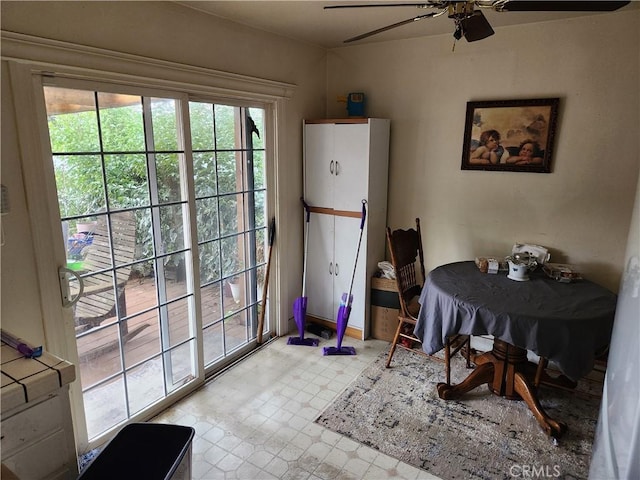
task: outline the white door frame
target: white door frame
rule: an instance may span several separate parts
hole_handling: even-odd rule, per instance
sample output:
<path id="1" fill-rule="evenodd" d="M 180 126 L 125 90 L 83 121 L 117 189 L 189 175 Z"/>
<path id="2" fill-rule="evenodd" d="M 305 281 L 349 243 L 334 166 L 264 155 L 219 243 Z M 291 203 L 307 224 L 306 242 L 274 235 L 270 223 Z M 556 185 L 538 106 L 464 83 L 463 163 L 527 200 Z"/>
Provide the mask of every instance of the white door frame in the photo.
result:
<path id="1" fill-rule="evenodd" d="M 78 364 L 73 322 L 71 311 L 62 307 L 57 267 L 66 265 L 66 257 L 60 231 L 59 213 L 51 199 L 57 198 L 53 163 L 41 161 L 51 156 L 47 132 L 33 126 L 41 124 L 41 119 L 46 118 L 42 78 L 51 75 L 157 89 L 178 90 L 195 96 L 225 98 L 244 98 L 248 105 L 259 102 L 273 120 L 274 131 L 266 131 L 267 158 L 274 159 L 268 170 L 268 204 L 273 205 L 276 218 L 288 218 L 287 205 L 277 201 L 286 169 L 280 168 L 277 160 L 279 148 L 285 141 L 285 133 L 278 126 L 284 124 L 284 100 L 292 96 L 295 86 L 290 84 L 226 73 L 94 48 L 7 32 L 2 32 L 2 60 L 7 60 L 16 109 L 16 120 L 25 191 L 29 204 L 30 222 L 47 350 L 73 363 Z M 280 300 L 280 292 L 289 290 L 283 284 L 287 277 L 279 268 L 277 248 L 274 252 L 274 277 L 270 285 L 272 302 L 267 305 L 270 318 L 275 319 L 276 335 L 288 332 L 289 304 Z M 71 384 L 71 398 L 77 447 L 80 452 L 89 448 L 82 404 L 82 393 L 78 381 Z M 289 251 L 286 236 L 280 236 L 278 242 L 283 251 Z M 166 404 L 173 402 L 176 398 L 167 397 Z M 60 242 L 50 240 L 58 237 Z"/>

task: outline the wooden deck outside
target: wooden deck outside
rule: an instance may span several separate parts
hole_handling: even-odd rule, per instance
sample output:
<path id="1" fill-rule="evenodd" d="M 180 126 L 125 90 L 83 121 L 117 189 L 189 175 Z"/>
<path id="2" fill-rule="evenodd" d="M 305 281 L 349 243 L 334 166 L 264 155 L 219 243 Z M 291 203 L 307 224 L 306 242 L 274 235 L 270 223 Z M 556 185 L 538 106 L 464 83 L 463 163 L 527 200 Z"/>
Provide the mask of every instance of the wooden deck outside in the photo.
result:
<path id="1" fill-rule="evenodd" d="M 126 310 L 129 318 L 123 331 L 123 338 L 129 337 L 124 344 L 123 359 L 120 355 L 119 327 L 114 317 L 104 320 L 100 326 L 79 335 L 77 339 L 80 362 L 79 369 L 83 390 L 121 371 L 159 355 L 161 351 L 161 332 L 157 304 L 155 282 L 149 278 L 129 280 L 125 288 Z M 223 287 L 220 295 L 220 284 L 204 288 L 202 292 L 202 309 L 205 325 L 220 319 L 223 306 L 228 313 L 242 309 L 243 303 L 234 301 L 229 290 Z M 187 301 L 184 299 L 170 304 L 167 308 L 169 342 L 173 346 L 191 337 Z M 227 349 L 243 344 L 246 340 L 246 314 L 241 312 L 224 321 L 224 340 Z M 205 364 L 223 355 L 222 328 L 214 326 L 205 337 Z M 187 292 L 185 282 L 168 281 L 167 286 L 167 295 L 169 299 L 178 297 Z"/>

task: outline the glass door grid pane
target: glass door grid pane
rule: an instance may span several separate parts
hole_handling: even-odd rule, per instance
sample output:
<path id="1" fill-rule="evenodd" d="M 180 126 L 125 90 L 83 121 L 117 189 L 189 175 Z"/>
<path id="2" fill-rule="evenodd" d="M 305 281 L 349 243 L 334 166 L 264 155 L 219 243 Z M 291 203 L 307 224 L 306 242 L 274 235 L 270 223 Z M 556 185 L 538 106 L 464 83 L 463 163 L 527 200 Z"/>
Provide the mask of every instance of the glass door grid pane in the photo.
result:
<path id="1" fill-rule="evenodd" d="M 264 109 L 189 101 L 191 138 L 183 139 L 179 100 L 45 86 L 52 152 L 69 267 L 78 269 L 85 280 L 106 284 L 100 301 L 113 304 L 112 310 L 93 323 L 80 324 L 79 314 L 73 317 L 78 325 L 76 336 L 81 361 L 80 374 L 90 439 L 123 422 L 194 378 L 198 362 L 196 340 L 204 343 L 204 363 L 210 372 L 256 337 L 256 325 L 266 264 L 267 239 L 264 128 Z M 195 204 L 200 284 L 190 271 L 189 203 Z M 184 174 L 185 151 L 189 149 L 188 141 L 192 141 L 195 198 L 189 201 Z M 189 285 L 201 287 L 202 333 L 194 331 L 194 293 Z M 101 237 L 107 263 L 98 265 L 86 258 Z M 240 278 L 240 295 L 235 298 L 229 280 Z M 92 186 L 78 189 L 79 184 Z"/>
<path id="2" fill-rule="evenodd" d="M 50 135 L 64 237 L 68 244 L 69 267 L 78 270 L 85 282 L 85 292 L 75 308 L 76 338 L 80 361 L 80 373 L 89 439 L 94 437 L 131 417 L 195 377 L 195 336 L 193 328 L 193 294 L 185 280 L 191 264 L 188 234 L 188 200 L 183 194 L 184 148 L 178 135 L 179 103 L 176 99 L 161 99 L 45 86 Z M 60 109 L 61 104 L 71 107 L 71 111 Z"/>
<path id="3" fill-rule="evenodd" d="M 190 102 L 190 113 L 194 166 L 194 186 L 196 194 L 196 210 L 200 264 L 201 299 L 203 316 L 203 341 L 205 366 L 210 366 L 255 339 L 259 310 L 258 295 L 261 290 L 265 267 L 265 203 L 266 193 L 265 180 L 264 145 L 259 133 L 264 131 L 264 110 L 200 102 Z"/>

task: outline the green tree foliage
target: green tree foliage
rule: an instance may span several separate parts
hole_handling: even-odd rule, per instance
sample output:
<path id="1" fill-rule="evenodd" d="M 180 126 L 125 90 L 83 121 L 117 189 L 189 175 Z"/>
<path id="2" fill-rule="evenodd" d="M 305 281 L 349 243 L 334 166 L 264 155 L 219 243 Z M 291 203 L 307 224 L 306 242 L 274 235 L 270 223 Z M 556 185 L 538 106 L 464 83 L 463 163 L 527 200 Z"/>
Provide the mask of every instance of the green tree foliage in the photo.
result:
<path id="1" fill-rule="evenodd" d="M 184 248 L 183 187 L 179 138 L 183 136 L 180 125 L 176 101 L 169 99 L 150 99 L 151 124 L 145 129 L 144 112 L 140 97 L 128 96 L 124 105 L 100 108 L 99 115 L 93 110 L 49 115 L 49 127 L 61 217 L 83 220 L 110 209 L 136 209 L 137 260 L 149 258 L 154 254 L 151 209 L 156 204 L 160 214 L 162 245 L 156 255 L 166 255 L 165 262 L 169 264 L 182 256 L 171 254 Z M 198 236 L 201 247 L 201 279 L 211 281 L 239 270 L 245 262 L 236 245 L 241 242 L 219 241 L 219 237 L 238 234 L 238 204 L 249 186 L 242 184 L 244 163 L 239 141 L 240 130 L 236 107 L 190 101 L 189 107 Z M 264 188 L 264 151 L 254 153 L 255 188 Z M 256 195 L 256 226 L 264 226 L 264 193 L 259 191 Z M 153 161 L 150 171 L 155 171 L 157 188 L 157 204 L 151 200 L 155 195 L 150 192 L 148 160 Z M 251 112 L 261 134 L 263 130 L 263 110 L 253 108 Z M 113 96 L 99 93 L 98 103 L 108 105 Z M 252 137 L 256 149 L 263 149 L 263 140 L 256 133 Z"/>

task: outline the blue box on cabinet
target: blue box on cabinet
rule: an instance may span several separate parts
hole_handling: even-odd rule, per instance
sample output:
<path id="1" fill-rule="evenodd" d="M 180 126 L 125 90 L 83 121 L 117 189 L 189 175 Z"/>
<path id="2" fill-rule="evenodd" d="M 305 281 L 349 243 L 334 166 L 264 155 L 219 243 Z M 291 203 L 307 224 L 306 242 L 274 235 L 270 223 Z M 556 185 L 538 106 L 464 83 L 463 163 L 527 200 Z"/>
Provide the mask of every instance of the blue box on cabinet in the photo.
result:
<path id="1" fill-rule="evenodd" d="M 364 93 L 349 93 L 347 97 L 347 109 L 349 117 L 365 117 L 365 97 Z"/>

